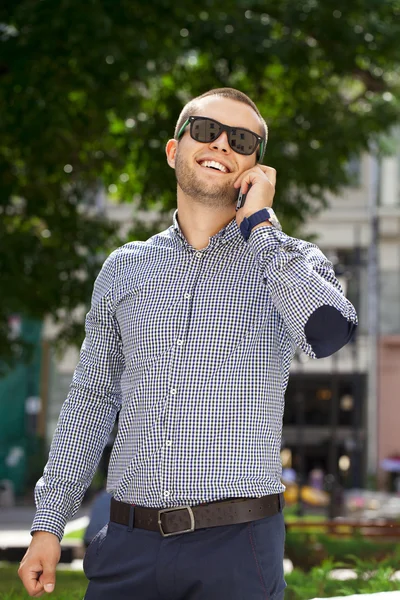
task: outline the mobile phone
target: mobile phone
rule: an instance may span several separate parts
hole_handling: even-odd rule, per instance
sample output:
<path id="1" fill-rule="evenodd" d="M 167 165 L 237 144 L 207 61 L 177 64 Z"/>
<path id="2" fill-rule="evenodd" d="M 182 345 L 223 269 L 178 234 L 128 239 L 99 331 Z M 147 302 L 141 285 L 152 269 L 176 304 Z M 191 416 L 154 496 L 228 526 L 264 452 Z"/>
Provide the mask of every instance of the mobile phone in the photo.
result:
<path id="1" fill-rule="evenodd" d="M 243 207 L 245 203 L 247 195 L 250 189 L 251 185 L 250 183 L 247 192 L 243 194 L 240 188 L 236 206 L 236 211 Z"/>

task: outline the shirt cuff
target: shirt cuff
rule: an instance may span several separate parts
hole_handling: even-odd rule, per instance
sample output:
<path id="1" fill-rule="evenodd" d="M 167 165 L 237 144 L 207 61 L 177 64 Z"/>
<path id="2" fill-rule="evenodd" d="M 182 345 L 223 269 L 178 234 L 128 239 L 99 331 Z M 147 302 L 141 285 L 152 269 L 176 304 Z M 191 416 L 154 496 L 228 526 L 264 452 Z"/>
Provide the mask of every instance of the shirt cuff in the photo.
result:
<path id="1" fill-rule="evenodd" d="M 288 237 L 288 236 L 273 226 L 264 225 L 252 230 L 248 240 L 249 245 L 256 256 L 261 256 L 262 254 L 274 252 L 277 250 Z"/>
<path id="2" fill-rule="evenodd" d="M 64 534 L 64 530 L 67 522 L 67 518 L 59 512 L 49 509 L 42 508 L 37 510 L 31 529 L 31 534 L 35 531 L 44 531 L 52 533 L 58 537 L 60 542 Z"/>

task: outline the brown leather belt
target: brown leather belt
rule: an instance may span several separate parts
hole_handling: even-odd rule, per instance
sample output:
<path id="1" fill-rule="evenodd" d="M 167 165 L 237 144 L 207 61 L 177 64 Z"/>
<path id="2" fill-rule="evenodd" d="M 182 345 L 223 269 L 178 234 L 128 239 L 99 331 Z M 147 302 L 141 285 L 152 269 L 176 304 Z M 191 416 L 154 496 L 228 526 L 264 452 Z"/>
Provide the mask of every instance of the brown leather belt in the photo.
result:
<path id="1" fill-rule="evenodd" d="M 275 515 L 283 509 L 284 505 L 283 494 L 275 494 L 257 498 L 240 498 L 214 502 L 202 505 L 190 506 L 186 505 L 161 509 L 135 506 L 112 499 L 110 511 L 110 520 L 116 523 L 158 532 L 164 537 L 191 532 L 199 529 L 234 524 L 244 523 Z"/>

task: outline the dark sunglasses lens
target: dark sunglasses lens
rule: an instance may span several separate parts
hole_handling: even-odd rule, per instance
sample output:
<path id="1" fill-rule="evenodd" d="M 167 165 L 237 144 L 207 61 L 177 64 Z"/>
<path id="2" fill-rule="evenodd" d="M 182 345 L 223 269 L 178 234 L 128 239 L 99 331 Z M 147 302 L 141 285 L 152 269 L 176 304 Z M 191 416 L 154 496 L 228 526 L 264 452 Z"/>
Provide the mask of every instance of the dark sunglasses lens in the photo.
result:
<path id="1" fill-rule="evenodd" d="M 229 142 L 232 149 L 238 153 L 246 155 L 251 155 L 255 150 L 257 146 L 258 141 L 255 135 L 249 131 L 238 128 L 232 128 L 229 135 Z"/>
<path id="2" fill-rule="evenodd" d="M 209 143 L 216 139 L 221 135 L 223 128 L 220 123 L 211 119 L 203 118 L 195 118 L 191 123 L 191 127 L 190 131 L 191 137 L 197 141 L 205 143 Z M 230 146 L 235 152 L 245 155 L 251 155 L 257 147 L 258 141 L 257 137 L 250 131 L 239 128 L 231 128 L 228 135 L 228 138 Z"/>
<path id="3" fill-rule="evenodd" d="M 210 142 L 218 138 L 222 130 L 220 125 L 215 121 L 208 119 L 195 119 L 191 124 L 191 134 L 192 138 L 200 142 Z"/>

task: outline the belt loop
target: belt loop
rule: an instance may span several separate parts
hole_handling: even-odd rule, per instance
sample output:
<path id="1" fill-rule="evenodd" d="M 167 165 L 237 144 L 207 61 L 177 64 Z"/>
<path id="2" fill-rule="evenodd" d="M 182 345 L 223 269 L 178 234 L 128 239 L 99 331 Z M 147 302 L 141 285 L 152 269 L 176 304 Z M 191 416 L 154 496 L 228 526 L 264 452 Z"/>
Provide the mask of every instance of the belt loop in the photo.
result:
<path id="1" fill-rule="evenodd" d="M 282 512 L 285 505 L 284 495 L 283 493 L 279 493 L 278 496 L 279 512 Z"/>
<path id="2" fill-rule="evenodd" d="M 135 511 L 134 506 L 131 505 L 130 508 L 129 513 L 128 528 L 128 532 L 132 532 L 133 531 L 134 523 L 134 513 Z"/>

